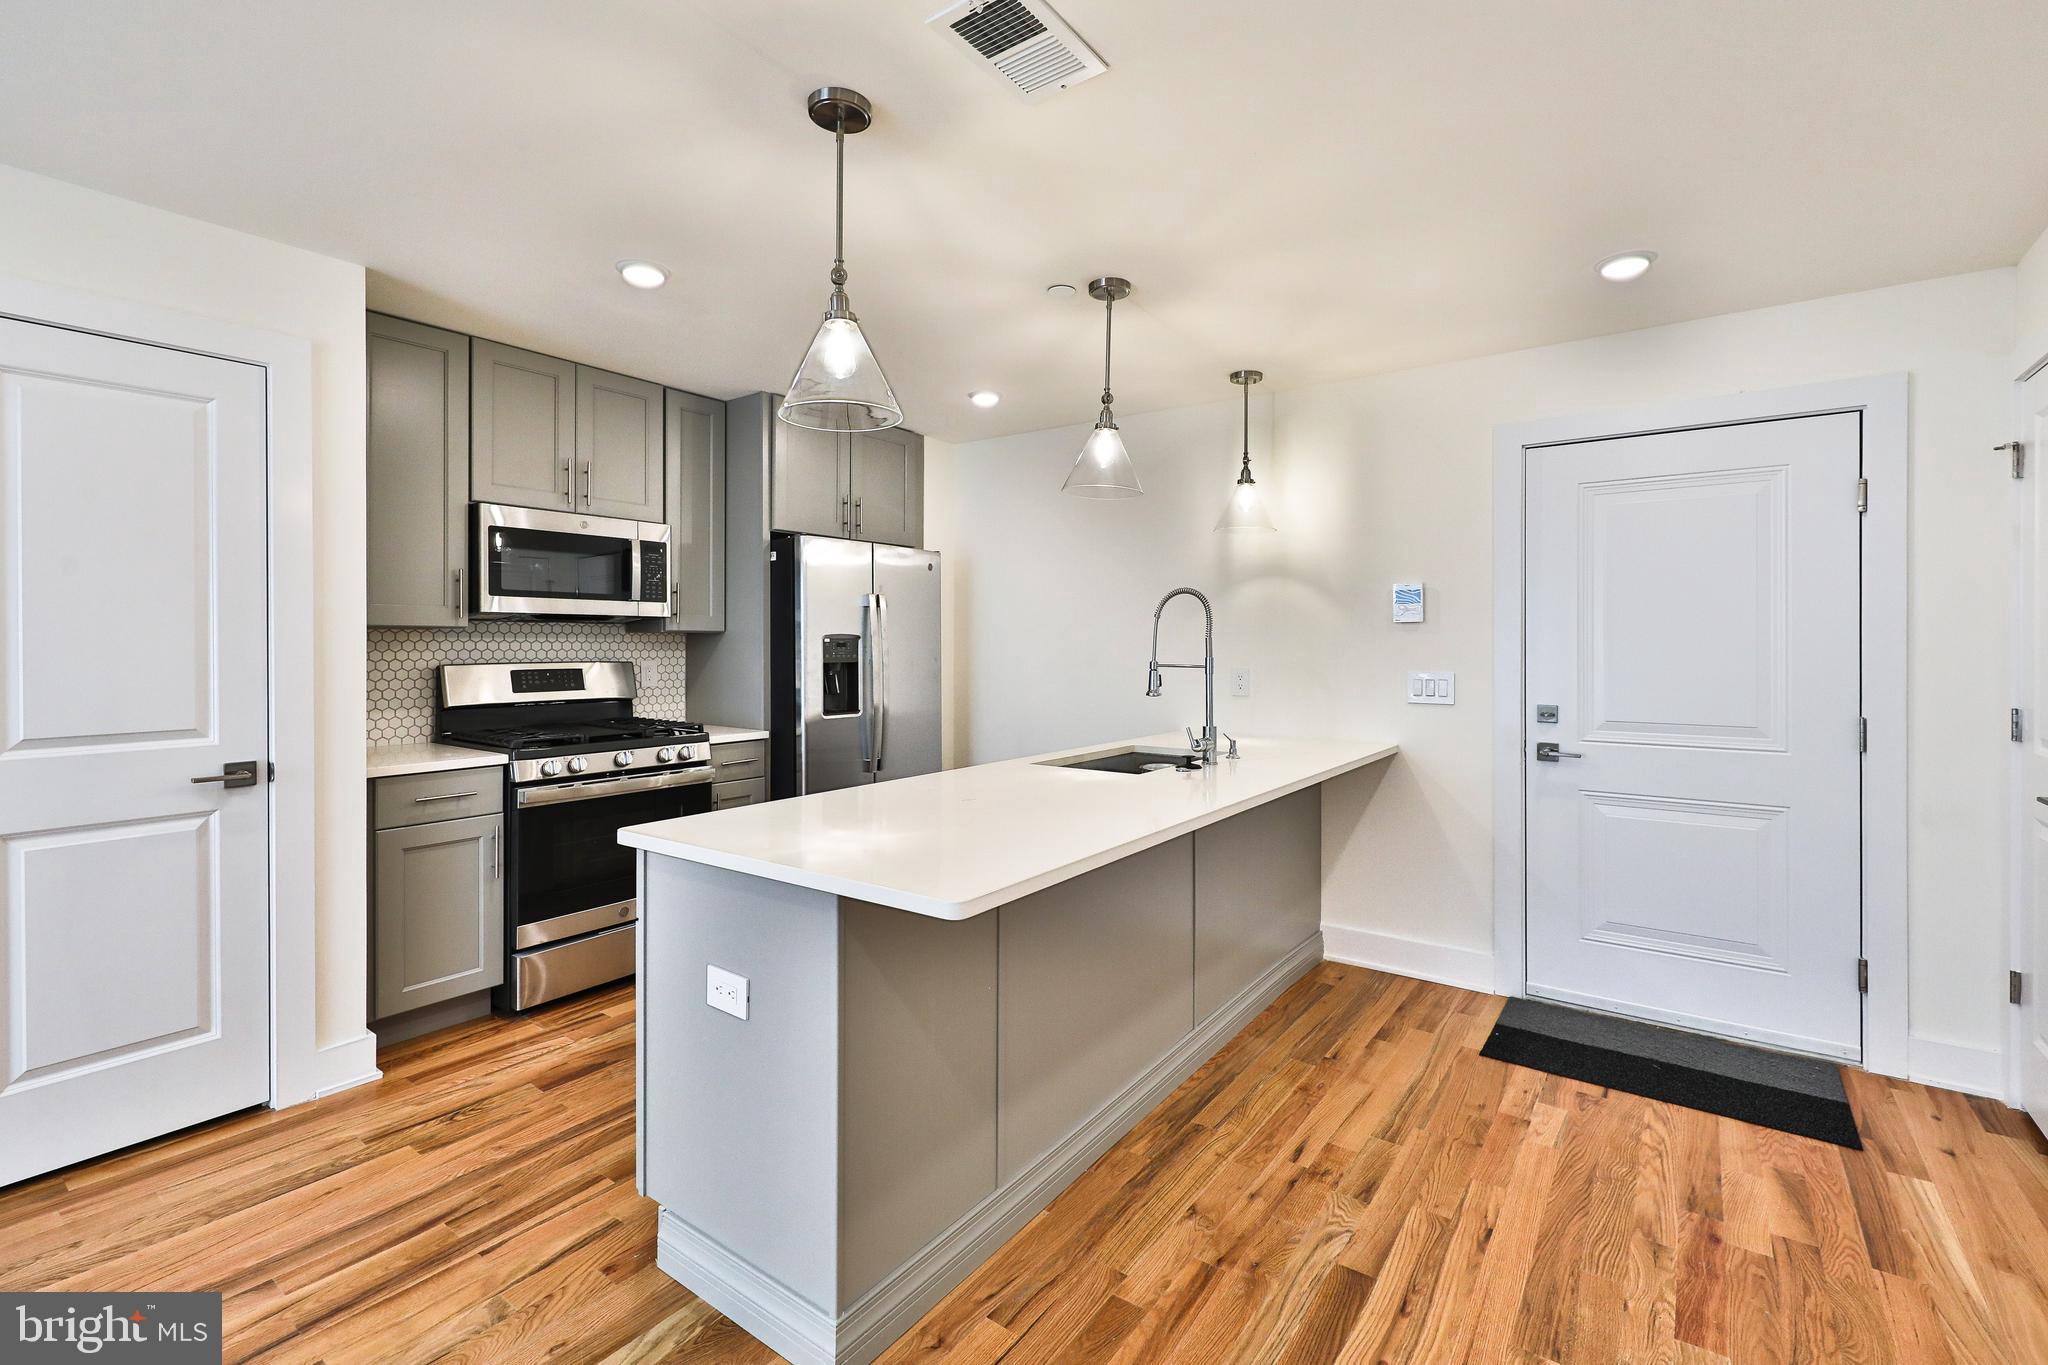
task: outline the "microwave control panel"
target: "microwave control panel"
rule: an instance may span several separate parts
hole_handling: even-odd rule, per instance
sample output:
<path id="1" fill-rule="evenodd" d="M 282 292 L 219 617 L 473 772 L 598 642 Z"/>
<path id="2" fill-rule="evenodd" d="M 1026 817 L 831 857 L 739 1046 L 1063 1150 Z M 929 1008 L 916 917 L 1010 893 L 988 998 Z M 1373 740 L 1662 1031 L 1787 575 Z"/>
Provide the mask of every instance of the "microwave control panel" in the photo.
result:
<path id="1" fill-rule="evenodd" d="M 665 601 L 668 597 L 667 574 L 667 545 L 654 541 L 641 541 L 640 546 L 640 572 L 639 601 Z"/>

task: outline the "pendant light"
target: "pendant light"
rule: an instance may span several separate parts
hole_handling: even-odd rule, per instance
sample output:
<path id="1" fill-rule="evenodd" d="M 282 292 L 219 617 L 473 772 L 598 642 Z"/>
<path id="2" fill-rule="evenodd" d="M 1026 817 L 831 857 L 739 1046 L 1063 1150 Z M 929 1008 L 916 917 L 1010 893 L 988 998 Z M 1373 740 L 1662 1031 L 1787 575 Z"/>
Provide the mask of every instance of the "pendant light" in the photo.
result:
<path id="1" fill-rule="evenodd" d="M 825 86 L 809 96 L 808 109 L 811 122 L 834 133 L 836 160 L 834 264 L 830 274 L 832 288 L 824 318 L 788 388 L 780 410 L 781 420 L 800 427 L 833 432 L 881 430 L 901 423 L 902 411 L 864 336 L 846 294 L 843 245 L 844 205 L 844 138 L 868 129 L 872 120 L 871 103 L 855 90 Z"/>
<path id="2" fill-rule="evenodd" d="M 1244 393 L 1243 460 L 1235 488 L 1215 526 L 1215 531 L 1276 531 L 1265 506 L 1263 495 L 1251 473 L 1249 453 L 1249 388 L 1263 379 L 1262 371 L 1240 370 L 1230 373 L 1231 382 L 1240 386 Z"/>
<path id="3" fill-rule="evenodd" d="M 1112 409 L 1113 396 L 1109 385 L 1114 302 L 1128 297 L 1133 288 L 1128 280 L 1116 277 L 1103 277 L 1090 282 L 1089 291 L 1091 297 L 1105 304 L 1105 363 L 1100 415 L 1093 431 L 1085 442 L 1063 486 L 1064 492 L 1087 497 L 1111 498 L 1139 496 L 1143 490 L 1119 432 Z"/>

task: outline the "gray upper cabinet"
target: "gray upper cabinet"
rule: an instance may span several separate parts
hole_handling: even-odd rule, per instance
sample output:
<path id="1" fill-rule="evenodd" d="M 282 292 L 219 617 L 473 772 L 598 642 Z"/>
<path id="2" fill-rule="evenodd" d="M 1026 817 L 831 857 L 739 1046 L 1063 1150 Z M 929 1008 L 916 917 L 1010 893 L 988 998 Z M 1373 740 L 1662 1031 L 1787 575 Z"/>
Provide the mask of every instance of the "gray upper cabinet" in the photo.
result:
<path id="1" fill-rule="evenodd" d="M 373 915 L 375 942 L 373 1013 L 379 1019 L 495 987 L 504 979 L 504 954 L 502 815 L 491 815 L 379 830 L 375 836 Z M 497 770 L 487 770 L 489 780 L 498 781 Z"/>
<path id="2" fill-rule="evenodd" d="M 715 632 L 726 629 L 726 484 L 727 456 L 725 404 L 680 390 L 667 390 L 665 397 L 666 437 L 666 520 L 671 532 L 670 551 L 671 613 L 655 628 L 672 631 Z"/>
<path id="3" fill-rule="evenodd" d="M 572 511 L 577 434 L 578 367 L 569 362 L 478 338 L 472 342 L 471 429 L 471 491 L 476 501 Z"/>
<path id="4" fill-rule="evenodd" d="M 374 312 L 367 319 L 367 619 L 370 626 L 447 627 L 467 624 L 464 585 L 467 505 L 469 500 L 470 338 Z"/>
<path id="5" fill-rule="evenodd" d="M 852 433 L 849 437 L 853 508 L 853 534 L 857 539 L 913 547 L 921 545 L 923 525 L 923 437 L 897 426 L 883 431 Z"/>
<path id="6" fill-rule="evenodd" d="M 776 419 L 772 431 L 772 503 L 774 528 L 782 531 L 844 537 L 851 533 L 851 476 L 848 446 L 844 435 L 794 426 Z"/>
<path id="7" fill-rule="evenodd" d="M 663 388 L 657 384 L 579 365 L 575 367 L 576 467 L 575 471 L 576 509 L 596 515 L 654 522 L 664 519 Z"/>
<path id="8" fill-rule="evenodd" d="M 771 516 L 774 530 L 848 538 L 918 547 L 923 528 L 923 437 L 902 427 L 875 432 L 847 433 L 818 432 L 777 420 L 773 427 Z"/>

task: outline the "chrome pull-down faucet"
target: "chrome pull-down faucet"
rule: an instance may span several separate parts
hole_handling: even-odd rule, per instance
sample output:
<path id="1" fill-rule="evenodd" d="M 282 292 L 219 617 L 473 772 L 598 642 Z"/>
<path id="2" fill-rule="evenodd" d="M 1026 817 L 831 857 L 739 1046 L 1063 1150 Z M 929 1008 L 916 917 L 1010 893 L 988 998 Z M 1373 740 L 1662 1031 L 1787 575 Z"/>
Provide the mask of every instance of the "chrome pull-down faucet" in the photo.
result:
<path id="1" fill-rule="evenodd" d="M 1196 759 L 1203 764 L 1211 764 L 1216 760 L 1219 732 L 1215 724 L 1214 701 L 1213 609 L 1207 596 L 1192 587 L 1178 587 L 1165 594 L 1155 609 L 1150 662 L 1148 668 L 1146 696 L 1159 697 L 1163 691 L 1163 668 L 1200 668 L 1204 675 L 1204 724 L 1199 738 L 1188 728 L 1190 748 Z M 1158 657 L 1158 640 L 1160 620 L 1167 602 L 1184 595 L 1199 601 L 1204 613 L 1204 657 L 1201 663 L 1162 663 Z M 1231 738 L 1227 757 L 1234 758 L 1238 756 L 1236 739 Z"/>

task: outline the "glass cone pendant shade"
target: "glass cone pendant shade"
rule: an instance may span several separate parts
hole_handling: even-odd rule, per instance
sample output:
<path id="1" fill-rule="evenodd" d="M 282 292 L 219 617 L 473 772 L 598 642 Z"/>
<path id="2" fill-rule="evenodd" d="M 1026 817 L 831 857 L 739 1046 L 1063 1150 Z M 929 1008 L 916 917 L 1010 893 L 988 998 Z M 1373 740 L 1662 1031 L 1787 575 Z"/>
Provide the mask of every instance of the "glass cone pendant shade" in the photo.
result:
<path id="1" fill-rule="evenodd" d="M 1087 497 L 1110 498 L 1138 496 L 1144 492 L 1117 427 L 1112 422 L 1098 424 L 1084 444 L 1063 486 L 1063 492 Z"/>
<path id="2" fill-rule="evenodd" d="M 901 408 L 857 321 L 852 315 L 835 312 L 826 315 L 790 384 L 780 412 L 782 420 L 801 427 L 830 431 L 873 431 L 898 425 L 902 420 Z"/>
<path id="3" fill-rule="evenodd" d="M 1215 531 L 1273 531 L 1277 530 L 1268 513 L 1262 491 L 1256 482 L 1250 477 L 1248 460 L 1233 492 L 1215 526 Z"/>

